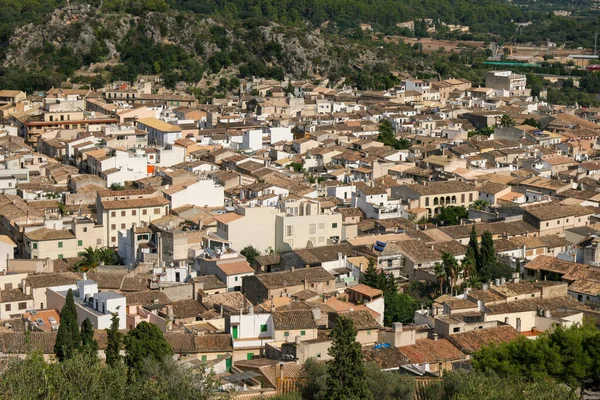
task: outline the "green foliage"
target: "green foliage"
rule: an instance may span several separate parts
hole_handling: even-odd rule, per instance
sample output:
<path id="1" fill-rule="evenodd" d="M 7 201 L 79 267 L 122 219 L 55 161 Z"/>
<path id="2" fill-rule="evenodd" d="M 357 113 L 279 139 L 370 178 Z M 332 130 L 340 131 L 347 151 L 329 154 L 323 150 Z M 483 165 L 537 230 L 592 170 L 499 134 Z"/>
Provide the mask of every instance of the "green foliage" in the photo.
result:
<path id="1" fill-rule="evenodd" d="M 413 322 L 415 312 L 419 307 L 419 305 L 415 299 L 406 293 L 388 292 L 384 300 L 384 325 L 390 327 L 396 322 L 408 323 Z"/>
<path id="2" fill-rule="evenodd" d="M 505 114 L 501 116 L 500 125 L 502 127 L 511 127 L 515 126 L 516 123 L 515 122 L 509 115 Z"/>
<path id="3" fill-rule="evenodd" d="M 119 255 L 114 249 L 108 248 L 92 248 L 91 246 L 84 249 L 84 251 L 78 253 L 78 257 L 84 257 L 76 263 L 75 266 L 76 270 L 80 272 L 96 271 L 98 267 L 103 263 L 106 265 L 121 265 L 122 261 Z"/>
<path id="4" fill-rule="evenodd" d="M 445 226 L 454 225 L 458 225 L 461 219 L 465 219 L 468 218 L 468 210 L 463 206 L 446 206 L 441 208 L 440 214 L 436 218 L 441 224 Z"/>
<path id="5" fill-rule="evenodd" d="M 389 120 L 386 119 L 381 122 L 379 126 L 379 130 L 378 141 L 383 143 L 395 149 L 406 149 L 410 148 L 411 144 L 408 140 L 404 138 L 398 139 L 395 137 L 394 130 L 392 124 Z"/>
<path id="6" fill-rule="evenodd" d="M 80 335 L 76 309 L 74 301 L 74 297 L 72 289 L 69 289 L 67 293 L 65 303 L 60 313 L 60 323 L 54 347 L 54 352 L 58 360 L 62 362 L 73 357 L 76 351 L 80 347 L 81 339 Z"/>
<path id="7" fill-rule="evenodd" d="M 445 374 L 441 381 L 435 381 L 426 386 L 421 397 L 430 400 L 470 399 L 493 400 L 576 400 L 577 396 L 571 389 L 552 380 L 540 378 L 533 381 L 529 381 L 517 376 L 509 378 L 500 377 L 493 373 L 486 374 L 477 372 L 471 373 L 460 371 Z"/>
<path id="8" fill-rule="evenodd" d="M 525 125 L 527 125 L 538 128 L 541 128 L 540 124 L 534 119 L 532 118 L 528 118 L 523 121 L 524 126 Z"/>
<path id="9" fill-rule="evenodd" d="M 98 342 L 94 338 L 94 331 L 93 326 L 88 317 L 83 322 L 81 326 L 80 336 L 81 340 L 81 350 L 88 353 L 96 358 L 99 347 Z"/>
<path id="10" fill-rule="evenodd" d="M 295 172 L 299 173 L 304 171 L 304 166 L 302 163 L 296 162 L 292 162 L 287 166 L 291 166 Z"/>
<path id="11" fill-rule="evenodd" d="M 490 203 L 484 200 L 478 200 L 480 199 L 476 200 L 470 206 L 477 210 L 484 210 L 491 205 L 490 204 Z"/>
<path id="12" fill-rule="evenodd" d="M 247 260 L 250 265 L 252 265 L 257 257 L 261 255 L 260 251 L 253 247 L 253 246 L 249 245 L 244 248 L 240 251 L 240 254 L 244 256 Z"/>
<path id="13" fill-rule="evenodd" d="M 124 186 L 122 184 L 118 183 L 114 183 L 110 185 L 109 189 L 115 191 L 117 191 L 124 190 Z"/>
<path id="14" fill-rule="evenodd" d="M 131 372 L 135 374 L 143 370 L 145 362 L 148 360 L 160 363 L 173 353 L 171 346 L 166 340 L 162 332 L 158 326 L 154 324 L 142 321 L 133 330 L 129 331 L 124 340 L 126 353 L 125 361 Z"/>
<path id="15" fill-rule="evenodd" d="M 327 390 L 328 369 L 327 364 L 319 362 L 313 358 L 310 358 L 304 363 L 301 375 L 303 382 L 301 388 L 302 399 L 309 400 L 318 400 L 323 399 Z"/>
<path id="16" fill-rule="evenodd" d="M 106 329 L 107 335 L 107 344 L 105 352 L 106 359 L 106 363 L 112 367 L 116 367 L 122 364 L 122 358 L 120 354 L 120 351 L 122 347 L 123 339 L 123 334 L 119 330 L 119 318 L 117 313 L 112 313 L 111 324 L 110 329 Z"/>
<path id="17" fill-rule="evenodd" d="M 205 373 L 203 369 L 183 369 L 170 359 L 160 365 L 148 363 L 140 379 L 128 379 L 127 369 L 123 363 L 113 366 L 98 361 L 96 357 L 89 354 L 76 352 L 71 358 L 60 363 L 46 363 L 42 354 L 36 353 L 29 354 L 25 359 L 10 358 L 0 378 L 0 399 L 38 400 L 43 399 L 82 399 L 105 400 L 144 400 L 148 399 L 217 400 L 223 398 L 216 393 L 218 384 L 212 374 Z"/>
<path id="18" fill-rule="evenodd" d="M 373 395 L 368 388 L 366 378 L 366 372 L 360 343 L 356 342 L 356 337 L 357 331 L 352 321 L 343 316 L 339 316 L 334 327 L 331 335 L 332 339 L 332 344 L 328 352 L 333 359 L 328 364 L 328 375 L 326 381 L 327 386 L 326 393 L 326 398 L 332 400 L 348 400 L 352 399 L 361 400 L 366 400 L 373 399 Z"/>
<path id="19" fill-rule="evenodd" d="M 599 367 L 600 361 L 597 357 L 600 353 L 600 333 L 595 326 L 585 324 L 583 327 L 575 326 L 570 328 L 558 327 L 548 334 L 543 335 L 533 342 L 523 337 L 511 342 L 485 347 L 473 355 L 473 365 L 476 370 L 484 372 L 494 372 L 503 377 L 520 377 L 530 380 L 551 377 L 572 387 L 580 387 L 584 384 L 589 387 L 597 387 L 600 383 Z"/>
<path id="20" fill-rule="evenodd" d="M 139 15 L 147 11 L 155 11 L 160 12 L 168 10 L 168 5 L 165 0 L 103 0 L 102 10 L 109 12 L 127 12 L 135 15 Z"/>

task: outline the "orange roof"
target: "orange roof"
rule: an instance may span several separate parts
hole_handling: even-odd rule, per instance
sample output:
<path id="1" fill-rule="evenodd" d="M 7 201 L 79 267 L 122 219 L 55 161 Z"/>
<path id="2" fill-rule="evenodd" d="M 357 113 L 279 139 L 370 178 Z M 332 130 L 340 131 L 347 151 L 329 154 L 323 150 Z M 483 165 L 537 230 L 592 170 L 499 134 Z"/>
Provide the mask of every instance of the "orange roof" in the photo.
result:
<path id="1" fill-rule="evenodd" d="M 217 264 L 219 269 L 220 269 L 227 275 L 234 275 L 254 272 L 247 261 L 243 260 L 244 261 L 236 261 L 228 262 L 222 261 Z"/>
<path id="2" fill-rule="evenodd" d="M 381 290 L 374 288 L 364 284 L 359 284 L 355 286 L 353 286 L 348 290 L 353 291 L 372 298 L 376 296 L 379 296 L 383 294 Z"/>
<path id="3" fill-rule="evenodd" d="M 243 217 L 244 216 L 233 212 L 229 212 L 231 213 L 227 213 L 219 215 L 214 216 L 215 220 L 224 224 L 227 224 Z"/>
<path id="4" fill-rule="evenodd" d="M 54 309 L 50 309 L 46 310 L 37 310 L 34 316 L 30 312 L 26 312 L 21 316 L 24 318 L 35 324 L 40 330 L 47 332 L 51 332 L 53 326 L 59 327 L 58 326 L 60 323 L 60 317 L 58 312 Z M 52 320 L 48 319 L 52 317 Z M 41 319 L 42 323 L 39 323 Z"/>
<path id="5" fill-rule="evenodd" d="M 403 346 L 397 349 L 412 361 L 419 364 L 424 363 L 429 363 L 445 361 L 452 361 L 465 359 L 466 355 L 463 353 L 449 341 L 445 339 L 434 340 L 430 339 L 422 339 L 416 341 L 415 345 Z"/>

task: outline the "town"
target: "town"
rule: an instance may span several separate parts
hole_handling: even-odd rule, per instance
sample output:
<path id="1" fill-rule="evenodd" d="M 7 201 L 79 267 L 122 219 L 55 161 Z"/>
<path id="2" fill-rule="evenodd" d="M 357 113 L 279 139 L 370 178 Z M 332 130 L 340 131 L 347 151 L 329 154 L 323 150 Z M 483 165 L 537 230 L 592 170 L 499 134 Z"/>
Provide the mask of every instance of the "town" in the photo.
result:
<path id="1" fill-rule="evenodd" d="M 0 89 L 0 356 L 25 356 L 34 348 L 47 360 L 69 356 L 57 341 L 65 315 L 90 334 L 101 360 L 115 357 L 106 332 L 132 332 L 151 323 L 162 333 L 178 364 L 212 371 L 219 391 L 234 393 L 232 398 L 259 399 L 300 391 L 304 363 L 333 360 L 331 334 L 351 320 L 364 359 L 380 369 L 414 377 L 423 386 L 451 371 L 471 368 L 474 353 L 491 344 L 501 345 L 523 336 L 532 342 L 552 330 L 600 322 L 600 109 L 552 105 L 528 86 L 526 76 L 509 70 L 489 70 L 483 87 L 464 79 L 407 79 L 387 90 L 365 91 L 347 87 L 332 89 L 327 81 L 240 79 L 232 91 L 203 105 L 192 95 L 165 88 L 160 75 L 139 76 L 136 82 L 116 81 L 95 90 L 74 85 L 32 93 Z"/>

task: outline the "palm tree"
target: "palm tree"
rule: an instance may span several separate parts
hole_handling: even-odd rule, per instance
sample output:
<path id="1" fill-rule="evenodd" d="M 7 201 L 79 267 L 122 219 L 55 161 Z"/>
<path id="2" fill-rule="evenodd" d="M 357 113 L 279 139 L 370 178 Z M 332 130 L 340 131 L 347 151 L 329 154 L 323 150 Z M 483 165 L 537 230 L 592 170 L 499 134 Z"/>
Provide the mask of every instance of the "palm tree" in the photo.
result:
<path id="1" fill-rule="evenodd" d="M 447 276 L 445 267 L 440 263 L 439 262 L 434 265 L 434 269 L 435 275 L 440 285 L 440 295 L 444 294 L 443 293 L 443 284 L 446 280 Z"/>
<path id="2" fill-rule="evenodd" d="M 511 127 L 516 125 L 515 121 L 509 116 L 510 115 L 505 114 L 501 117 L 500 124 L 500 126 L 503 127 Z"/>
<path id="3" fill-rule="evenodd" d="M 472 288 L 479 287 L 481 284 L 479 276 L 477 274 L 473 274 L 469 276 L 465 283 L 466 285 L 466 287 L 470 287 Z"/>
<path id="4" fill-rule="evenodd" d="M 466 279 L 475 274 L 476 272 L 476 266 L 475 261 L 471 258 L 469 257 L 465 257 L 461 262 L 461 268 L 464 274 L 464 278 Z"/>
<path id="5" fill-rule="evenodd" d="M 485 210 L 490 204 L 490 203 L 484 200 L 475 200 L 472 204 L 471 206 L 475 209 L 480 210 Z"/>
<path id="6" fill-rule="evenodd" d="M 461 268 L 457 260 L 452 254 L 446 252 L 442 254 L 442 266 L 444 270 L 450 286 L 451 290 L 456 285 L 456 281 Z"/>
<path id="7" fill-rule="evenodd" d="M 95 271 L 101 263 L 103 259 L 103 253 L 102 249 L 93 248 L 91 246 L 82 251 L 77 255 L 84 258 L 75 264 L 76 269 L 81 272 Z"/>

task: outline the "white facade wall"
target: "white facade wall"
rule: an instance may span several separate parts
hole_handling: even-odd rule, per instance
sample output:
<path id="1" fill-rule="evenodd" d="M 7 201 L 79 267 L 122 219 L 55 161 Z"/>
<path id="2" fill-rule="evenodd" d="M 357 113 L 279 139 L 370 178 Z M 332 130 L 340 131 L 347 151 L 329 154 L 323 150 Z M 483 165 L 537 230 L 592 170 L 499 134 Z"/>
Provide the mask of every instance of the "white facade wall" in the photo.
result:
<path id="1" fill-rule="evenodd" d="M 224 203 L 224 190 L 223 186 L 215 184 L 212 179 L 205 179 L 189 185 L 184 189 L 178 192 L 166 196 L 171 202 L 171 209 L 187 204 L 194 205 L 201 207 L 221 207 Z"/>
<path id="2" fill-rule="evenodd" d="M 263 133 L 261 129 L 256 129 L 252 130 L 248 130 L 243 132 L 242 139 L 242 149 L 260 150 L 263 146 L 262 145 L 262 139 Z"/>

